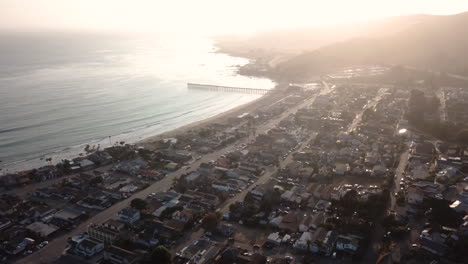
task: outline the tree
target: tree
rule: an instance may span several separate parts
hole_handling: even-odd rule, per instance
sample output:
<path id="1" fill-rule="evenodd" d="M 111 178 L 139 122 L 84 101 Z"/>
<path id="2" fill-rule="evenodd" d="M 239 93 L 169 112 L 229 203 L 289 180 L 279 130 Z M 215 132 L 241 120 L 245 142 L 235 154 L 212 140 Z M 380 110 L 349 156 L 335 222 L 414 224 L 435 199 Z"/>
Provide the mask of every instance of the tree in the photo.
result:
<path id="1" fill-rule="evenodd" d="M 93 178 L 92 178 L 89 183 L 89 184 L 94 186 L 99 184 L 103 182 L 103 178 L 101 176 L 97 176 Z"/>
<path id="2" fill-rule="evenodd" d="M 425 200 L 425 204 L 427 208 L 432 208 L 430 218 L 430 222 L 438 225 L 451 227 L 456 228 L 463 222 L 462 216 L 450 207 L 450 202 L 445 200 L 440 200 L 433 198 Z"/>
<path id="3" fill-rule="evenodd" d="M 161 220 L 168 219 L 172 218 L 173 213 L 177 211 L 180 211 L 184 209 L 184 207 L 180 205 L 176 205 L 178 206 L 169 207 L 162 211 L 160 217 L 159 217 Z"/>
<path id="4" fill-rule="evenodd" d="M 172 257 L 170 252 L 166 247 L 162 246 L 157 246 L 152 252 L 150 256 L 149 263 L 160 264 L 171 264 L 172 262 Z"/>
<path id="5" fill-rule="evenodd" d="M 342 209 L 341 211 L 343 216 L 349 217 L 349 216 L 353 215 L 353 213 L 357 211 L 359 204 L 359 200 L 357 191 L 353 189 L 353 190 L 348 191 L 340 200 L 340 202 Z"/>
<path id="6" fill-rule="evenodd" d="M 205 215 L 202 220 L 202 226 L 205 230 L 209 231 L 213 231 L 218 226 L 219 222 L 219 218 L 217 214 L 215 213 L 209 213 Z"/>
<path id="7" fill-rule="evenodd" d="M 147 208 L 147 204 L 148 205 L 146 201 L 139 198 L 136 198 L 132 200 L 130 204 L 131 207 L 139 210 L 143 210 Z"/>
<path id="8" fill-rule="evenodd" d="M 260 208 L 259 207 L 257 204 L 253 203 L 249 203 L 245 208 L 244 212 L 243 213 L 243 217 L 245 218 L 249 218 L 253 216 L 258 213 Z"/>

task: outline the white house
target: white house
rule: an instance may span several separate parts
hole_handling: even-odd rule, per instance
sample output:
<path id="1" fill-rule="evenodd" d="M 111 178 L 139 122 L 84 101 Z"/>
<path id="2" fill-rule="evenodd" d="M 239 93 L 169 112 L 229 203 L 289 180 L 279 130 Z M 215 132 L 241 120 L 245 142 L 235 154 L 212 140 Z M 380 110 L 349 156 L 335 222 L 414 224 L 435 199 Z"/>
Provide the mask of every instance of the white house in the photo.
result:
<path id="1" fill-rule="evenodd" d="M 103 250 L 104 248 L 104 244 L 102 241 L 88 237 L 77 244 L 75 248 L 75 253 L 82 256 L 87 257 L 91 257 L 97 254 Z"/>
<path id="2" fill-rule="evenodd" d="M 120 221 L 132 224 L 139 220 L 140 218 L 140 211 L 134 208 L 128 207 L 127 207 L 118 212 L 118 216 Z"/>
<path id="3" fill-rule="evenodd" d="M 280 245 L 280 244 L 282 240 L 278 232 L 274 232 L 276 233 L 271 233 L 267 238 L 267 242 L 268 242 L 277 246 Z"/>
<path id="4" fill-rule="evenodd" d="M 297 239 L 293 246 L 295 249 L 305 251 L 309 250 L 309 246 L 311 242 L 312 238 L 312 233 L 308 232 L 304 232 L 298 240 Z"/>

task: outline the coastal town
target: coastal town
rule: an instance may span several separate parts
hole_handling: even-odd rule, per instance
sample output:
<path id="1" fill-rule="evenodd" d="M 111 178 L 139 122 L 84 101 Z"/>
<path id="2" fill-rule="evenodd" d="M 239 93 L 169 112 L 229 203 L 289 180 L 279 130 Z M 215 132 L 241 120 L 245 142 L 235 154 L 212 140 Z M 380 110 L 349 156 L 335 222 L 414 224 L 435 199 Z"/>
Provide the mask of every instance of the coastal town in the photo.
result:
<path id="1" fill-rule="evenodd" d="M 360 82 L 335 74 L 309 84 L 291 84 L 280 86 L 264 96 L 268 102 L 241 114 L 193 128 L 168 138 L 134 144 L 116 142 L 112 147 L 97 149 L 87 146 L 83 156 L 31 170 L 12 173 L 0 177 L 0 263 L 82 263 L 121 264 L 142 263 L 219 264 L 242 263 L 260 264 L 359 263 L 461 263 L 468 258 L 468 148 L 459 141 L 443 140 L 445 130 L 435 135 L 424 129 L 430 124 L 449 122 L 453 125 L 466 123 L 468 94 L 465 89 L 452 87 L 434 87 L 427 79 L 409 84 L 383 82 Z M 459 136 L 468 143 L 468 132 Z"/>

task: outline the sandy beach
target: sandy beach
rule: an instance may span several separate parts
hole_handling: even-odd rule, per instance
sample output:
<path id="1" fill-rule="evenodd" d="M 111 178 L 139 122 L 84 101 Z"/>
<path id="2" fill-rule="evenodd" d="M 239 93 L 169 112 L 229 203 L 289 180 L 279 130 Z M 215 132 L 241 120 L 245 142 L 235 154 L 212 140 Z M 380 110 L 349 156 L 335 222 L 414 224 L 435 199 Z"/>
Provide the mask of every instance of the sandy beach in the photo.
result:
<path id="1" fill-rule="evenodd" d="M 190 130 L 197 129 L 210 124 L 219 123 L 227 123 L 230 118 L 239 116 L 244 113 L 248 113 L 256 110 L 271 104 L 282 98 L 283 92 L 282 85 L 277 83 L 270 92 L 257 99 L 214 116 L 195 122 L 180 127 L 163 133 L 145 138 L 136 143 L 145 146 L 151 146 L 151 143 L 168 138 L 172 138 L 182 134 L 186 133 Z M 239 52 L 235 49 L 227 49 L 218 41 L 216 41 L 215 45 L 217 49 L 217 53 L 226 54 L 232 56 L 245 58 L 250 60 L 250 62 L 243 66 L 248 66 L 252 68 L 257 68 L 256 63 L 252 57 L 245 53 Z M 238 74 L 252 77 L 265 77 L 257 74 L 248 74 L 241 72 L 242 68 L 238 68 L 237 72 Z M 269 78 L 276 83 L 276 80 L 270 76 Z"/>
<path id="2" fill-rule="evenodd" d="M 141 145 L 147 148 L 152 148 L 152 143 L 167 138 L 172 138 L 185 133 L 193 129 L 198 129 L 207 125 L 217 123 L 227 123 L 230 118 L 239 116 L 244 113 L 248 113 L 273 103 L 282 98 L 281 88 L 280 90 L 277 85 L 272 91 L 254 100 L 213 116 L 173 129 L 160 133 L 138 138 L 134 141 L 130 141 L 129 143 Z M 49 164 L 43 159 L 36 158 L 30 160 L 22 161 L 9 164 L 0 164 L 0 176 L 4 174 L 13 173 L 17 171 L 22 171 L 40 167 Z M 61 159 L 72 159 L 80 156 L 79 153 L 84 151 L 80 150 L 67 153 L 59 152 L 50 154 L 46 157 L 53 157 L 53 164 Z M 121 140 L 116 135 L 112 139 L 117 142 Z M 223 92 L 219 92 L 219 96 L 223 96 Z M 83 146 L 87 144 L 82 144 Z"/>
<path id="3" fill-rule="evenodd" d="M 224 112 L 212 117 L 177 128 L 157 135 L 146 138 L 136 143 L 145 146 L 151 146 L 151 143 L 167 138 L 172 138 L 183 134 L 188 132 L 189 130 L 198 129 L 207 125 L 217 123 L 227 123 L 230 118 L 239 116 L 244 113 L 249 113 L 256 110 L 273 103 L 282 98 L 282 90 L 277 85 L 272 91 L 255 100 L 239 106 Z"/>

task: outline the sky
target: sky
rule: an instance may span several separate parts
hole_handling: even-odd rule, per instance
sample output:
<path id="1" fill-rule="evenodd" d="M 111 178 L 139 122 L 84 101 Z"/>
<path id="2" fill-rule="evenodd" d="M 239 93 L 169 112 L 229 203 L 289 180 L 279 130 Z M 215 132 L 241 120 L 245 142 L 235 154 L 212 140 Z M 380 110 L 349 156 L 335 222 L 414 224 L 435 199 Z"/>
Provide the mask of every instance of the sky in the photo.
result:
<path id="1" fill-rule="evenodd" d="M 185 32 L 213 34 L 230 33 L 249 33 L 258 31 L 280 29 L 312 27 L 335 24 L 342 24 L 399 15 L 424 13 L 429 14 L 446 15 L 468 11 L 468 0 L 311 0 L 0 0 L 0 29 L 15 30 L 74 30 L 152 32 Z"/>

